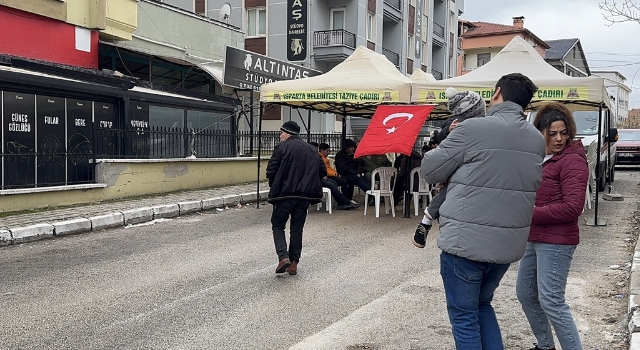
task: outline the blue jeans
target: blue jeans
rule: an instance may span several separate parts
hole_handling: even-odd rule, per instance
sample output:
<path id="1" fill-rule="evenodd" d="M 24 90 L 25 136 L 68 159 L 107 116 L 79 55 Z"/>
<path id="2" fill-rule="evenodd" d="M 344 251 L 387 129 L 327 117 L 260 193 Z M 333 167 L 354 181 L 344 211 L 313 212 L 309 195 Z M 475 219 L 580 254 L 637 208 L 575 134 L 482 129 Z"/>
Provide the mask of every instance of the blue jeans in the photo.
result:
<path id="1" fill-rule="evenodd" d="M 564 245 L 529 242 L 519 266 L 516 287 L 516 294 L 536 338 L 538 347 L 542 349 L 549 349 L 554 347 L 554 340 L 550 325 L 553 325 L 558 340 L 563 350 L 582 349 L 580 337 L 569 308 L 565 301 L 565 289 L 573 255 L 576 248 L 576 245 Z"/>
<path id="2" fill-rule="evenodd" d="M 440 256 L 441 264 L 441 275 L 443 280 L 447 304 L 447 309 L 457 350 L 504 350 L 499 326 L 491 302 L 496 288 L 509 267 L 509 264 L 499 264 L 474 261 L 447 253 L 443 251 Z"/>

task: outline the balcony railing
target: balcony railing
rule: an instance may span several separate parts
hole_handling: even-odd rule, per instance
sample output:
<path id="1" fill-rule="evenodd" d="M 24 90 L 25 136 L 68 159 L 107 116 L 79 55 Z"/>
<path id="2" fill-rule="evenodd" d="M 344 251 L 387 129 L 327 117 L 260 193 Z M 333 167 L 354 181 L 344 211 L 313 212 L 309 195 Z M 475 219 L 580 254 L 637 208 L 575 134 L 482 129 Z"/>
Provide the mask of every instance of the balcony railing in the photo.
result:
<path id="1" fill-rule="evenodd" d="M 444 33 L 445 31 L 443 26 L 439 24 L 434 21 L 433 24 L 433 33 L 444 39 Z"/>
<path id="2" fill-rule="evenodd" d="M 440 80 L 444 79 L 443 78 L 443 73 L 437 70 L 433 69 L 432 68 L 431 72 L 435 79 Z"/>
<path id="3" fill-rule="evenodd" d="M 328 46 L 341 45 L 349 47 L 355 49 L 356 38 L 354 34 L 344 30 L 327 30 L 323 31 L 318 31 L 314 32 L 314 47 L 324 47 Z"/>
<path id="4" fill-rule="evenodd" d="M 401 0 L 384 0 L 384 3 L 386 3 L 391 6 L 398 10 L 401 10 Z"/>
<path id="5" fill-rule="evenodd" d="M 386 56 L 388 60 L 392 62 L 395 66 L 399 68 L 400 58 L 399 54 L 387 49 L 383 47 L 382 49 L 382 53 Z"/>

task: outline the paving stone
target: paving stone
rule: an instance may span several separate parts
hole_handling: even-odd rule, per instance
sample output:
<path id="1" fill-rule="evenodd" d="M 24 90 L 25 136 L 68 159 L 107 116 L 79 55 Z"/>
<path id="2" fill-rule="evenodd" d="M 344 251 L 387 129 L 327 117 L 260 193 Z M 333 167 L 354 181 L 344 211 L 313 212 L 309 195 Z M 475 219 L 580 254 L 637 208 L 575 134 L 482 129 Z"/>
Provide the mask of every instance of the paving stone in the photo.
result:
<path id="1" fill-rule="evenodd" d="M 121 211 L 124 216 L 124 222 L 125 226 L 130 225 L 146 222 L 153 220 L 153 209 L 149 207 L 144 207 L 140 208 Z"/>
<path id="2" fill-rule="evenodd" d="M 54 229 L 53 225 L 44 223 L 37 224 L 23 227 L 12 228 L 10 229 L 12 237 L 13 237 L 14 243 L 18 243 L 38 240 L 44 238 L 53 237 L 54 233 Z"/>
<path id="3" fill-rule="evenodd" d="M 224 207 L 224 201 L 222 197 L 214 197 L 216 198 L 212 198 L 204 199 L 202 201 L 202 209 L 205 210 L 210 210 L 212 209 Z"/>
<path id="4" fill-rule="evenodd" d="M 222 196 L 223 200 L 225 206 L 229 206 L 229 207 L 237 205 L 241 200 L 241 196 L 239 195 L 224 195 L 226 196 Z"/>
<path id="5" fill-rule="evenodd" d="M 92 226 L 92 230 L 95 231 L 103 229 L 111 228 L 116 227 L 122 227 L 124 224 L 124 215 L 120 212 L 110 213 L 110 214 L 94 216 L 89 218 Z"/>
<path id="6" fill-rule="evenodd" d="M 91 231 L 92 227 L 91 220 L 84 218 L 80 218 L 76 219 L 68 220 L 53 223 L 54 229 L 54 235 L 58 236 L 61 235 L 72 234 Z"/>
<path id="7" fill-rule="evenodd" d="M 13 240 L 13 238 L 10 231 L 8 230 L 0 230 L 0 246 L 12 244 Z"/>
<path id="8" fill-rule="evenodd" d="M 181 215 L 183 215 L 189 213 L 200 211 L 202 210 L 202 202 L 203 201 L 200 200 L 196 201 L 192 201 L 180 202 L 178 203 L 180 214 Z"/>
<path id="9" fill-rule="evenodd" d="M 242 203 L 249 203 L 256 202 L 258 197 L 256 192 L 252 192 L 248 193 L 244 193 L 240 194 Z"/>
<path id="10" fill-rule="evenodd" d="M 178 216 L 180 214 L 180 210 L 178 204 L 169 204 L 165 205 L 159 205 L 151 207 L 153 211 L 153 217 L 154 219 L 159 218 L 169 218 Z"/>

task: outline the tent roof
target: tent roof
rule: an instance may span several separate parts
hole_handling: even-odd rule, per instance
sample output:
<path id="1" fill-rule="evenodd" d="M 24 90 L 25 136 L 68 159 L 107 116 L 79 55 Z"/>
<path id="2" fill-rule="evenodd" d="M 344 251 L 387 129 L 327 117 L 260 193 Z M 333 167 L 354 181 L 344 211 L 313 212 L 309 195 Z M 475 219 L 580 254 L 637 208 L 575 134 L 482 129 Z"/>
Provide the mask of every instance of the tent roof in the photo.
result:
<path id="1" fill-rule="evenodd" d="M 421 82 L 419 81 L 426 82 L 437 81 L 433 75 L 425 72 L 420 69 L 416 69 L 410 77 L 411 81 L 416 82 Z"/>
<path id="2" fill-rule="evenodd" d="M 405 76 L 383 55 L 370 50 L 363 46 L 359 46 L 352 55 L 329 71 L 322 75 L 294 80 L 279 81 L 262 85 L 260 89 L 260 101 L 310 109 L 325 112 L 362 116 L 372 116 L 377 106 L 383 103 L 410 103 L 411 91 L 411 80 Z"/>
<path id="3" fill-rule="evenodd" d="M 460 91 L 465 90 L 472 90 L 478 92 L 485 100 L 489 100 L 493 94 L 494 87 L 499 78 L 507 74 L 517 72 L 528 76 L 539 88 L 532 101 L 532 108 L 536 108 L 540 105 L 550 101 L 557 101 L 569 104 L 571 110 L 597 109 L 602 102 L 610 107 L 610 100 L 604 84 L 604 79 L 599 77 L 569 77 L 550 65 L 523 39 L 516 35 L 508 45 L 486 64 L 464 75 L 434 82 L 414 82 L 411 100 L 415 103 L 444 103 L 448 102 L 443 92 L 449 87 L 453 87 Z M 446 107 L 439 106 L 432 113 L 446 113 Z"/>

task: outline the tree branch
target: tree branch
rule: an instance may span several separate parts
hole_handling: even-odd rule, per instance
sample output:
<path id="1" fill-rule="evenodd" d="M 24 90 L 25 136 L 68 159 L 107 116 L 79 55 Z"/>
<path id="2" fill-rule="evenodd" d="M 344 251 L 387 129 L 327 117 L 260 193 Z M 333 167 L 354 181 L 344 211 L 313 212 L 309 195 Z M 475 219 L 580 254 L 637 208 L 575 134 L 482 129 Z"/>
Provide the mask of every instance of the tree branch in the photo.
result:
<path id="1" fill-rule="evenodd" d="M 618 3 L 614 0 L 606 0 L 597 4 L 602 11 L 603 18 L 609 22 L 607 25 L 610 26 L 616 23 L 627 22 L 636 22 L 640 24 L 640 1 L 622 0 L 622 3 Z"/>

